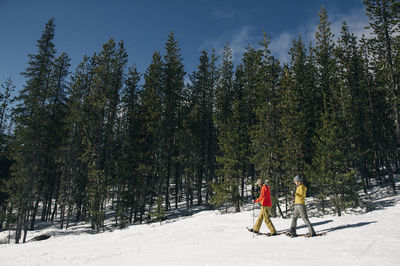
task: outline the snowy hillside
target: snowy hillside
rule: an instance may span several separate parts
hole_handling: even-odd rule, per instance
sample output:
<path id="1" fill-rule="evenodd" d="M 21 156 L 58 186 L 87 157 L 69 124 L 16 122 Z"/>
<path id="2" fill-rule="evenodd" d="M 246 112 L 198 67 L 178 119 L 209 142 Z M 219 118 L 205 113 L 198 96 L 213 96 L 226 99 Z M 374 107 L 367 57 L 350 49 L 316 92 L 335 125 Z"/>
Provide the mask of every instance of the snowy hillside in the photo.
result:
<path id="1" fill-rule="evenodd" d="M 326 236 L 311 238 L 290 238 L 284 235 L 270 237 L 254 236 L 244 228 L 253 225 L 252 210 L 234 214 L 221 215 L 218 211 L 203 211 L 192 216 L 156 224 L 133 225 L 123 230 L 116 230 L 99 234 L 88 234 L 87 225 L 78 225 L 73 230 L 63 231 L 53 228 L 49 228 L 29 234 L 29 239 L 35 235 L 51 232 L 54 236 L 47 240 L 16 245 L 12 244 L 0 244 L 0 265 L 231 265 L 363 265 L 400 265 L 400 196 L 393 196 L 374 200 L 374 210 L 365 214 L 354 213 L 339 217 L 330 215 L 319 218 L 310 217 L 317 232 L 327 232 Z M 291 219 L 272 218 L 273 222 L 278 231 L 288 230 Z M 303 233 L 307 231 L 300 218 L 298 233 Z M 264 223 L 260 231 L 268 232 Z M 258 208 L 254 213 L 258 215 Z"/>

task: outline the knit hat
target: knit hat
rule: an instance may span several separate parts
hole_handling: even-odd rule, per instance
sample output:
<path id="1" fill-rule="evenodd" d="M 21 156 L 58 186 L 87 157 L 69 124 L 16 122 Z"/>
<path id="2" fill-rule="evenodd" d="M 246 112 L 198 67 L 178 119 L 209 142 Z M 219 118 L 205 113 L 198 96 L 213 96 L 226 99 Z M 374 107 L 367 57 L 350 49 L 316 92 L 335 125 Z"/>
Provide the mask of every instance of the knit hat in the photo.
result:
<path id="1" fill-rule="evenodd" d="M 297 174 L 294 178 L 294 181 L 297 182 L 303 182 L 303 179 L 298 175 Z"/>
<path id="2" fill-rule="evenodd" d="M 254 184 L 258 185 L 262 185 L 263 183 L 262 179 L 258 179 L 256 183 Z"/>

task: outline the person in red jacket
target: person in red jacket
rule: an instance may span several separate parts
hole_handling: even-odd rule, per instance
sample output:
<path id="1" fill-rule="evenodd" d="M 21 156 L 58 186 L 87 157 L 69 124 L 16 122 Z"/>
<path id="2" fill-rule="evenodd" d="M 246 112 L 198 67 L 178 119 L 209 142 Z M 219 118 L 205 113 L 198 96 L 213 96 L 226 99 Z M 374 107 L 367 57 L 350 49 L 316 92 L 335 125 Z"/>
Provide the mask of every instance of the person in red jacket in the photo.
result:
<path id="1" fill-rule="evenodd" d="M 261 210 L 253 229 L 251 231 L 258 233 L 261 227 L 263 219 L 270 231 L 271 236 L 272 235 L 276 235 L 276 230 L 269 217 L 270 210 L 272 206 L 272 204 L 269 185 L 263 184 L 262 179 L 258 179 L 256 183 L 256 185 L 260 186 L 261 188 L 260 197 L 253 202 L 257 203 L 261 203 Z"/>

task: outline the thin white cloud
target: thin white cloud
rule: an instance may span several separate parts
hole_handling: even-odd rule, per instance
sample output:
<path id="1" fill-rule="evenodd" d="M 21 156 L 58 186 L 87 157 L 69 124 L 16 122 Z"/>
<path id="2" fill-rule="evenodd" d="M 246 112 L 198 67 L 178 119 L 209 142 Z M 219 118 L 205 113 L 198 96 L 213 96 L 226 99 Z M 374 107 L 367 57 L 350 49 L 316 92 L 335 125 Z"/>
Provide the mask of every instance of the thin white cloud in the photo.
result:
<path id="1" fill-rule="evenodd" d="M 335 40 L 341 36 L 341 31 L 344 20 L 347 24 L 351 33 L 353 33 L 357 38 L 361 38 L 363 34 L 368 37 L 371 36 L 371 31 L 364 28 L 369 25 L 369 20 L 365 13 L 364 7 L 359 9 L 352 9 L 348 11 L 350 12 L 344 13 L 330 13 L 328 9 L 328 19 L 331 23 L 330 27 L 331 31 L 334 35 Z M 307 31 L 304 35 L 307 42 L 315 42 L 315 33 L 317 29 L 319 21 L 317 21 L 307 27 Z"/>
<path id="2" fill-rule="evenodd" d="M 210 39 L 206 41 L 201 45 L 200 50 L 214 48 L 218 54 L 222 54 L 223 48 L 228 41 L 233 54 L 233 59 L 235 63 L 239 63 L 246 48 L 249 44 L 257 48 L 257 41 L 262 40 L 262 32 L 258 32 L 254 26 L 247 25 L 240 28 L 236 31 L 230 34 L 225 34 L 213 39 Z M 291 61 L 288 53 L 294 39 L 301 35 L 305 45 L 308 47 L 309 43 L 315 43 L 315 34 L 319 22 L 317 13 L 315 18 L 307 23 L 300 25 L 297 29 L 289 30 L 284 30 L 278 34 L 271 37 L 271 42 L 270 47 L 272 54 L 283 63 Z M 340 13 L 328 12 L 328 19 L 331 24 L 331 31 L 334 35 L 334 39 L 340 38 L 343 21 L 344 21 L 348 24 L 350 32 L 355 34 L 359 39 L 363 34 L 367 37 L 371 37 L 371 31 L 364 28 L 368 26 L 369 20 L 365 13 L 364 7 L 359 9 L 352 9 L 345 13 Z"/>
<path id="3" fill-rule="evenodd" d="M 235 34 L 234 33 L 232 40 L 228 43 L 230 43 L 230 47 L 232 50 L 233 60 L 235 61 L 240 60 L 246 48 L 249 44 L 251 44 L 258 39 L 259 39 L 258 36 L 255 36 L 253 27 L 249 26 L 245 26 L 240 29 L 240 31 Z"/>
<path id="4" fill-rule="evenodd" d="M 289 32 L 285 31 L 281 33 L 276 37 L 271 39 L 270 47 L 272 54 L 282 62 L 288 62 L 290 61 L 290 57 L 288 53 L 290 49 L 293 39 L 295 39 L 295 35 Z"/>
<path id="5" fill-rule="evenodd" d="M 200 46 L 199 50 L 210 49 L 215 49 L 218 54 L 222 54 L 223 49 L 228 42 L 229 46 L 232 51 L 233 62 L 239 63 L 246 48 L 249 44 L 253 44 L 255 41 L 260 39 L 259 36 L 263 36 L 260 34 L 257 36 L 254 31 L 254 27 L 248 25 L 242 27 L 230 34 L 226 34 L 213 39 L 210 39 L 206 41 Z"/>
<path id="6" fill-rule="evenodd" d="M 212 14 L 215 19 L 219 20 L 232 21 L 236 19 L 238 17 L 243 15 L 243 12 L 239 10 L 230 9 L 226 9 L 224 10 L 218 10 L 213 12 Z"/>
<path id="7" fill-rule="evenodd" d="M 356 35 L 359 39 L 363 35 L 367 36 L 367 37 L 371 35 L 371 30 L 364 28 L 369 25 L 369 20 L 365 13 L 364 7 L 359 9 L 351 9 L 348 13 L 344 14 L 332 14 L 332 18 L 330 18 L 331 24 L 331 30 L 336 37 L 338 37 L 342 34 L 340 34 L 343 22 L 344 20 L 348 24 L 350 31 Z M 329 16 L 329 10 L 328 13 Z"/>
<path id="8" fill-rule="evenodd" d="M 309 43 L 315 43 L 315 32 L 317 31 L 319 20 L 314 20 L 305 25 L 300 25 L 297 31 L 282 31 L 277 37 L 273 37 L 271 41 L 271 48 L 272 54 L 278 58 L 282 62 L 289 62 L 290 60 L 288 53 L 294 39 L 298 38 L 300 33 L 307 48 Z M 330 28 L 335 40 L 341 36 L 343 21 L 347 22 L 350 32 L 360 39 L 363 34 L 367 37 L 371 36 L 371 31 L 365 28 L 369 24 L 369 20 L 365 13 L 364 7 L 359 9 L 352 9 L 345 13 L 330 13 L 328 9 L 328 19 L 331 23 Z"/>

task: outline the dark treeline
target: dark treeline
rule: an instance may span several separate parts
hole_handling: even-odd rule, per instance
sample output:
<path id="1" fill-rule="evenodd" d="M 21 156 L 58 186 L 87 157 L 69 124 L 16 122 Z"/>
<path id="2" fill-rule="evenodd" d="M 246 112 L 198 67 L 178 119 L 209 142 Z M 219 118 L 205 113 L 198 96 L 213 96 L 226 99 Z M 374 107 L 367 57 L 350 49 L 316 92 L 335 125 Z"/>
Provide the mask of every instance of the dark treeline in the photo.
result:
<path id="1" fill-rule="evenodd" d="M 372 181 L 388 186 L 396 193 L 394 175 L 400 172 L 399 78 L 400 74 L 400 4 L 394 0 L 363 0 L 370 23 L 371 37 L 357 38 L 344 21 L 340 36 L 333 36 L 325 8 L 319 12 L 320 21 L 313 44 L 305 44 L 300 35 L 293 43 L 289 52 L 291 61 L 283 64 L 270 53 L 270 37 L 265 33 L 257 47 L 248 46 L 239 65 L 234 65 L 231 50 L 228 43 L 220 56 L 214 51 L 201 53 L 198 66 L 185 84 L 186 73 L 178 42 L 173 33 L 169 35 L 163 53 L 156 51 L 148 68 L 142 73 L 128 65 L 128 56 L 122 41 L 117 44 L 112 38 L 94 55 L 85 57 L 74 71 L 70 70 L 70 58 L 64 53 L 58 55 L 53 42 L 55 31 L 54 19 L 50 19 L 37 43 L 37 53 L 30 55 L 28 65 L 22 75 L 28 80 L 15 99 L 10 96 L 15 87 L 10 79 L 2 83 L 0 113 L 1 142 L 0 159 L 1 188 L 0 201 L 0 230 L 16 230 L 15 240 L 25 242 L 27 230 L 33 230 L 38 219 L 45 221 L 59 220 L 61 228 L 68 228 L 71 221 L 88 221 L 97 232 L 103 229 L 107 213 L 112 216 L 117 226 L 163 220 L 167 212 L 182 203 L 189 215 L 193 205 L 234 207 L 237 212 L 248 196 L 246 188 L 258 178 L 267 179 L 271 187 L 273 202 L 272 215 L 284 214 L 277 202 L 290 207 L 293 176 L 299 174 L 306 178 L 310 192 L 319 199 L 321 212 L 332 210 L 340 215 L 346 208 L 360 206 L 359 189 L 367 193 Z"/>

